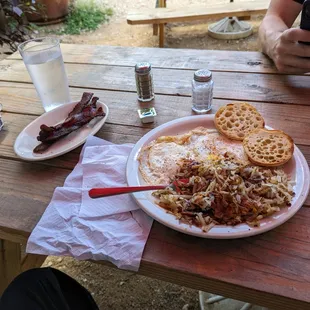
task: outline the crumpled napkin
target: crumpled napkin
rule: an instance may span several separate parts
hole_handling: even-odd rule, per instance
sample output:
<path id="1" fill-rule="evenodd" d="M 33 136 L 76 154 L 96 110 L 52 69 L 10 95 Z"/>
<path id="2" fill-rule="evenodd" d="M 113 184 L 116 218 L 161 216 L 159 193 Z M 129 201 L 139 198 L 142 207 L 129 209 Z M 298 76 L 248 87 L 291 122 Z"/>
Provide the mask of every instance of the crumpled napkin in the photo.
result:
<path id="1" fill-rule="evenodd" d="M 33 231 L 28 241 L 26 252 L 35 254 L 69 256 L 84 260 L 90 259 L 95 260 L 108 260 L 120 268 L 135 271 L 139 269 L 142 253 L 152 225 L 153 220 L 140 209 L 132 197 L 128 194 L 97 199 L 91 199 L 88 195 L 88 189 L 94 187 L 106 187 L 127 186 L 125 175 L 126 162 L 133 145 L 128 144 L 116 145 L 98 138 L 91 136 L 87 140 L 82 150 L 78 164 L 67 178 L 63 187 L 56 188 L 51 201 L 39 222 Z"/>

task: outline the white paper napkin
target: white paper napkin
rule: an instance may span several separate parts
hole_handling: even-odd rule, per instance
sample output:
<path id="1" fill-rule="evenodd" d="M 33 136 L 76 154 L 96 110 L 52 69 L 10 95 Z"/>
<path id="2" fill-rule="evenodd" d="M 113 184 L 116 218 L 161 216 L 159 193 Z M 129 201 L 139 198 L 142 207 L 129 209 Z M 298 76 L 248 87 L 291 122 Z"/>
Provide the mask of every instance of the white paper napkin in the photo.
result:
<path id="1" fill-rule="evenodd" d="M 92 217 L 98 214 L 106 215 L 122 213 L 124 212 L 137 210 L 139 208 L 133 199 L 130 195 L 124 195 L 109 197 L 100 200 L 104 201 L 104 208 L 102 208 L 101 201 L 89 197 L 88 190 L 95 187 L 108 187 L 127 186 L 125 172 L 127 159 L 132 147 L 131 145 L 122 145 L 121 147 L 117 145 L 108 145 L 104 146 L 97 146 L 87 147 L 85 150 L 82 162 L 83 172 L 83 181 L 82 186 L 83 190 L 82 195 L 82 203 L 79 215 L 85 217 Z"/>
<path id="2" fill-rule="evenodd" d="M 132 148 L 132 144 L 116 145 L 95 137 L 89 137 L 85 144 L 81 153 L 79 162 L 66 180 L 63 187 L 57 187 L 51 201 L 45 212 L 29 238 L 26 250 L 29 253 L 48 255 L 72 256 L 78 259 L 108 260 L 120 268 L 137 271 L 139 267 L 144 247 L 152 225 L 152 220 L 140 209 L 129 194 L 98 199 L 91 199 L 88 195 L 88 189 L 94 187 L 126 186 L 125 169 L 128 156 Z"/>

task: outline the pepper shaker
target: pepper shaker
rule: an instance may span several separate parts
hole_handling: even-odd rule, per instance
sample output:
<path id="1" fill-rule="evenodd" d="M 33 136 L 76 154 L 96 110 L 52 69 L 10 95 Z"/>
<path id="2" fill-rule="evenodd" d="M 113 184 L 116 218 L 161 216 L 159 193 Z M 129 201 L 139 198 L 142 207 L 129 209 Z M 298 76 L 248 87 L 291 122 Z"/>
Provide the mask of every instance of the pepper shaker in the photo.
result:
<path id="1" fill-rule="evenodd" d="M 213 87 L 214 83 L 212 79 L 212 74 L 209 70 L 205 69 L 201 69 L 194 73 L 194 77 L 192 81 L 192 110 L 197 113 L 201 114 L 206 113 L 211 110 L 212 106 L 213 92 Z"/>
<path id="2" fill-rule="evenodd" d="M 137 63 L 135 67 L 135 75 L 137 92 L 139 101 L 146 102 L 150 101 L 154 99 L 154 95 L 153 78 L 151 64 L 147 62 L 140 62 L 142 63 Z"/>

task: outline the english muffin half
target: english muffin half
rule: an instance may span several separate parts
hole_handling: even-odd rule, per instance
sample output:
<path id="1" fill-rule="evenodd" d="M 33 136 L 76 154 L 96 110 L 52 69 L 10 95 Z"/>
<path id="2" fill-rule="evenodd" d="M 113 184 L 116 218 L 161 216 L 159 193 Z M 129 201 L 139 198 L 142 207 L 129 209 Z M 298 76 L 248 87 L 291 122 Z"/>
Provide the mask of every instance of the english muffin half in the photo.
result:
<path id="1" fill-rule="evenodd" d="M 282 131 L 278 130 L 257 129 L 246 136 L 243 142 L 244 149 L 250 161 L 255 164 L 260 166 L 273 167 L 280 166 L 284 164 L 290 160 L 293 154 L 294 150 L 294 144 L 293 139 Z"/>
<path id="2" fill-rule="evenodd" d="M 215 125 L 218 131 L 227 137 L 234 140 L 238 140 L 242 141 L 245 137 L 254 130 L 260 128 L 264 128 L 265 123 L 263 118 L 260 114 L 256 109 L 256 108 L 249 104 L 244 102 L 240 102 L 236 103 L 228 104 L 227 105 L 219 109 L 215 115 Z"/>

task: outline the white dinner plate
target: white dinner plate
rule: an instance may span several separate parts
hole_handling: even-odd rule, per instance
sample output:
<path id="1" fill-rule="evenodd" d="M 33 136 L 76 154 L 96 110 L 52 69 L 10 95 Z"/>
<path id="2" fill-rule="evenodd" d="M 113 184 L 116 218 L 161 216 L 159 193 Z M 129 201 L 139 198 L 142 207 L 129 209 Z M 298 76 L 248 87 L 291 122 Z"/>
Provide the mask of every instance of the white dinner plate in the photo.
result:
<path id="1" fill-rule="evenodd" d="M 93 135 L 97 133 L 106 121 L 109 111 L 108 107 L 103 103 L 97 100 L 97 108 L 101 107 L 105 113 L 105 117 L 99 117 L 95 118 L 90 122 L 77 130 L 62 138 L 58 141 L 51 145 L 51 147 L 41 154 L 34 153 L 33 149 L 41 143 L 36 139 L 40 131 L 40 127 L 43 123 L 48 126 L 53 126 L 65 120 L 74 107 L 79 102 L 74 102 L 62 105 L 50 111 L 45 113 L 36 119 L 23 129 L 23 130 L 18 136 L 14 144 L 14 151 L 22 159 L 30 161 L 38 161 L 50 159 L 64 154 L 74 149 L 84 143 L 89 135 Z"/>
<path id="2" fill-rule="evenodd" d="M 290 207 L 283 208 L 278 212 L 269 217 L 267 217 L 260 221 L 260 227 L 251 227 L 246 224 L 241 224 L 234 226 L 217 225 L 207 232 L 204 232 L 198 227 L 179 222 L 174 215 L 168 213 L 156 204 L 151 192 L 142 192 L 134 193 L 133 196 L 144 211 L 149 215 L 159 222 L 175 230 L 188 234 L 206 238 L 223 239 L 241 238 L 256 235 L 270 230 L 282 224 L 292 217 L 302 206 L 306 199 L 309 191 L 310 175 L 308 164 L 300 150 L 295 146 L 293 157 L 284 167 L 284 171 L 290 175 L 292 180 L 296 182 L 294 189 L 295 195 Z M 149 132 L 139 140 L 133 149 L 128 159 L 126 170 L 127 181 L 129 186 L 146 185 L 138 169 L 139 166 L 138 155 L 141 148 L 157 138 L 161 136 L 182 134 L 200 126 L 207 128 L 214 129 L 214 115 L 201 115 L 199 116 L 191 116 L 174 120 L 158 127 Z"/>

